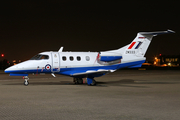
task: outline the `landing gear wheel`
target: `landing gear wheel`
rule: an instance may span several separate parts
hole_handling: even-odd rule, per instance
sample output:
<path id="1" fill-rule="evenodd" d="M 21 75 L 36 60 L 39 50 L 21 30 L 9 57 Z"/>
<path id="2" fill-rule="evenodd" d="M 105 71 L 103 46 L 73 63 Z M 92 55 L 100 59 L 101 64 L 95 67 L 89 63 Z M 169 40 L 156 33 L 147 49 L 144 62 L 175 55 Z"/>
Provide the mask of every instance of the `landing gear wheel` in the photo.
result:
<path id="1" fill-rule="evenodd" d="M 24 81 L 24 85 L 27 86 L 28 86 L 29 82 L 28 81 Z"/>
<path id="2" fill-rule="evenodd" d="M 94 79 L 90 85 L 93 86 L 95 86 L 96 85 L 96 81 Z"/>
<path id="3" fill-rule="evenodd" d="M 27 81 L 29 80 L 28 76 L 24 76 L 23 79 L 25 80 L 24 83 L 25 86 L 28 86 L 29 82 Z"/>
<path id="4" fill-rule="evenodd" d="M 83 84 L 83 79 L 81 78 L 80 77 L 77 81 L 78 84 Z"/>
<path id="5" fill-rule="evenodd" d="M 87 84 L 90 86 L 95 86 L 96 85 L 96 81 L 92 78 L 86 78 L 87 80 Z"/>
<path id="6" fill-rule="evenodd" d="M 81 78 L 74 78 L 74 83 L 77 84 L 83 84 L 83 79 Z"/>

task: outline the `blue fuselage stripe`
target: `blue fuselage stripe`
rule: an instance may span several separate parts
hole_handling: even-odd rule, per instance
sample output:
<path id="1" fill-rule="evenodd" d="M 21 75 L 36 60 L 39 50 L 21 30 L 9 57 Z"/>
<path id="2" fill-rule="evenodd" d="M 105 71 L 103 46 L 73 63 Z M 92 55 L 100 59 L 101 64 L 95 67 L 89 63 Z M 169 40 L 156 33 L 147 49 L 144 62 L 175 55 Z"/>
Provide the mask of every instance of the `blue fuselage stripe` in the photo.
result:
<path id="1" fill-rule="evenodd" d="M 82 67 L 66 68 L 60 68 L 60 72 L 54 72 L 56 73 L 66 75 L 71 75 L 73 73 L 77 73 L 81 71 L 94 70 L 104 69 L 107 70 L 114 70 L 123 68 L 128 67 L 139 65 L 145 62 L 145 60 L 140 60 L 142 61 L 138 61 L 126 63 L 117 64 L 108 66 L 98 66 L 86 67 Z M 19 70 L 5 71 L 5 73 L 16 74 L 21 74 L 36 73 L 52 73 L 52 71 L 50 70 L 48 71 L 44 69 L 43 70 L 41 69 L 35 69 L 31 70 Z"/>

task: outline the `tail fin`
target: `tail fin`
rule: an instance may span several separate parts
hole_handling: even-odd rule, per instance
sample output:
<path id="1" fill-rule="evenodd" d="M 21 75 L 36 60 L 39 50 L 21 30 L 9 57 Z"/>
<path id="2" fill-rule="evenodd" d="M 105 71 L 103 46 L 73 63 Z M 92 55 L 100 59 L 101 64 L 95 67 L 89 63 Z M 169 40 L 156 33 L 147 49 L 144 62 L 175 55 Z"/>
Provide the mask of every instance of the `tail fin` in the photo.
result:
<path id="1" fill-rule="evenodd" d="M 151 42 L 153 37 L 158 35 L 163 34 L 174 33 L 174 31 L 170 30 L 168 30 L 166 31 L 150 32 L 139 32 L 136 37 L 132 42 L 127 48 L 125 52 L 125 54 L 134 54 L 138 57 L 143 57 L 145 54 Z"/>
<path id="2" fill-rule="evenodd" d="M 139 32 L 136 37 L 130 44 L 123 47 L 117 50 L 108 51 L 108 52 L 112 52 L 121 53 L 123 55 L 138 57 L 144 57 L 145 54 L 151 42 L 153 37 L 161 34 L 175 33 L 175 32 L 171 30 L 168 30 L 166 31 L 149 32 Z"/>
<path id="3" fill-rule="evenodd" d="M 130 44 L 123 47 L 119 49 L 115 50 L 105 51 L 105 53 L 114 54 L 114 53 L 119 54 L 123 55 L 122 56 L 121 63 L 125 63 L 123 65 L 116 69 L 118 69 L 124 67 L 134 68 L 135 67 L 141 67 L 142 63 L 144 63 L 146 58 L 144 56 L 150 44 L 150 41 L 151 43 L 153 37 L 161 34 L 174 33 L 175 33 L 175 32 L 171 30 L 167 30 L 167 31 L 148 32 L 139 32 L 136 37 Z"/>

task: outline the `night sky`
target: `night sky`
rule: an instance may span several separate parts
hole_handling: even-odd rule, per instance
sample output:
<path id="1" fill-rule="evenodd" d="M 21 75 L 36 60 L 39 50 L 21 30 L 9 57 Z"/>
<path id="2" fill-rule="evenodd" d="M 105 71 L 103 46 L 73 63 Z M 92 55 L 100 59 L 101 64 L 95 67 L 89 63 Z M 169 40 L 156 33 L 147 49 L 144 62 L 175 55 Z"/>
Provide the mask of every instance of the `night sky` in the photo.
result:
<path id="1" fill-rule="evenodd" d="M 138 32 L 154 31 L 158 31 L 170 29 L 176 32 L 175 34 L 160 35 L 154 38 L 145 56 L 150 60 L 157 54 L 174 55 L 180 55 L 180 40 L 179 36 L 180 30 L 180 15 L 179 2 L 166 1 L 166 0 L 160 2 L 156 1 L 132 1 L 134 2 L 119 0 L 114 1 L 112 0 L 101 0 L 97 1 L 89 0 L 80 1 L 70 0 L 63 0 L 39 1 L 27 0 L 19 2 L 14 0 L 7 0 L 0 3 L 0 53 L 4 53 L 7 60 L 25 60 L 29 59 L 40 52 L 49 51 L 58 51 L 61 46 L 64 46 L 64 51 L 103 51 L 117 49 L 130 43 L 136 36 Z"/>

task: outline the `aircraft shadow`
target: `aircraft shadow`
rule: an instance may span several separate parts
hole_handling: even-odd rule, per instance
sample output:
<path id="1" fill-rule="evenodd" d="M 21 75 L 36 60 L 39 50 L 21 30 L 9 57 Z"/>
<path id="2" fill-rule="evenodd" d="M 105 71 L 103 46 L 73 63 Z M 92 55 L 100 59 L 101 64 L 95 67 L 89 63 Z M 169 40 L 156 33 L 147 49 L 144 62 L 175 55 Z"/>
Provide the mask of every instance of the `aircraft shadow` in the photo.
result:
<path id="1" fill-rule="evenodd" d="M 92 86 L 95 87 L 103 87 L 114 86 L 129 87 L 145 88 L 149 88 L 148 87 L 144 85 L 153 84 L 179 84 L 179 82 L 156 82 L 144 80 L 136 80 L 136 81 L 132 79 L 122 79 L 120 80 L 114 81 L 110 81 L 110 80 L 107 82 L 99 82 L 98 80 L 96 86 Z M 87 86 L 87 83 L 81 84 L 75 84 L 72 82 L 68 81 L 52 82 L 34 82 L 32 81 L 31 83 L 31 80 L 29 85 L 72 85 Z M 19 83 L 17 83 L 3 84 L 6 85 L 23 85 L 23 81 L 22 83 L 17 82 Z"/>
<path id="2" fill-rule="evenodd" d="M 140 80 L 126 79 L 122 79 L 120 80 L 115 81 L 101 82 L 97 82 L 97 85 L 100 85 L 98 84 L 102 85 L 115 86 L 130 87 L 147 88 L 148 88 L 148 86 L 144 86 L 142 85 L 157 84 L 179 84 L 180 82 L 156 82 L 144 80 Z"/>
<path id="3" fill-rule="evenodd" d="M 139 86 L 135 85 L 137 86 L 133 85 L 135 84 L 135 80 L 129 79 L 124 79 L 115 81 L 101 82 L 97 82 L 97 85 L 101 84 L 99 85 L 110 86 L 115 86 L 126 87 L 130 87 L 143 88 L 148 88 L 145 86 Z"/>
<path id="4" fill-rule="evenodd" d="M 35 82 L 29 81 L 29 85 L 76 85 L 72 82 L 68 82 L 70 81 L 64 82 L 65 81 L 61 82 Z M 3 84 L 6 85 L 23 85 L 23 81 L 22 83 L 17 83 Z"/>

